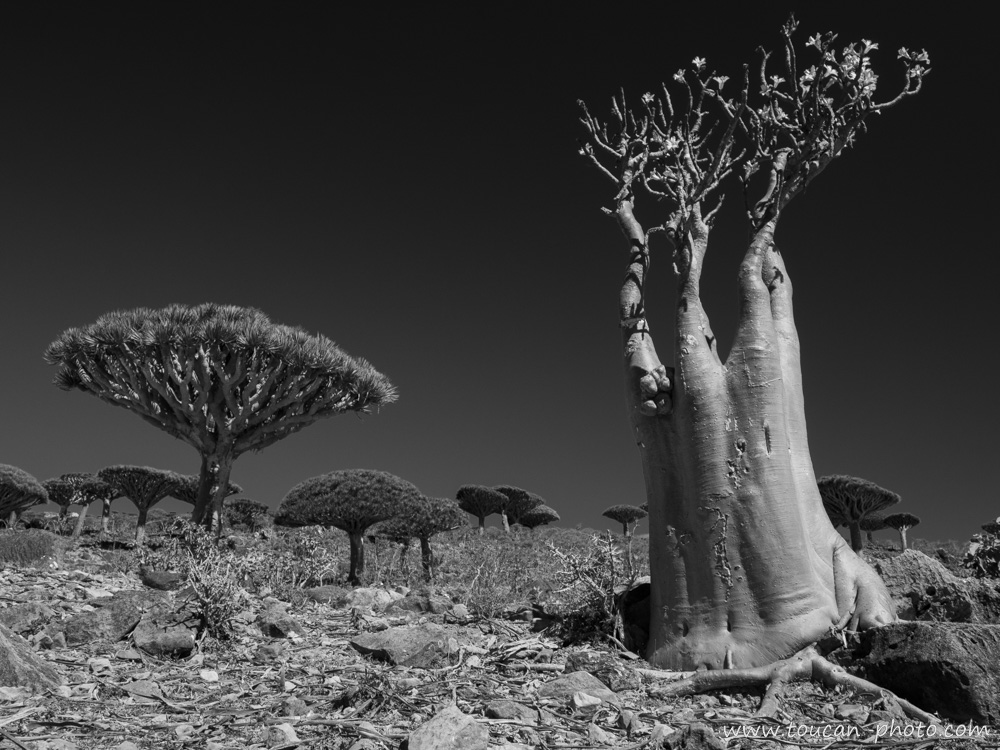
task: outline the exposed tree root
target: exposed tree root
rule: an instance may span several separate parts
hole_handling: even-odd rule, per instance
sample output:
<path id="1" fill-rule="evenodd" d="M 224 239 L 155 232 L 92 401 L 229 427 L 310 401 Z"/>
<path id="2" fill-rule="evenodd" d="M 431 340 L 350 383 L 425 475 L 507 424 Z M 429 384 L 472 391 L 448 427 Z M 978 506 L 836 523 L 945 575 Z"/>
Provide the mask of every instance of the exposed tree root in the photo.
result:
<path id="1" fill-rule="evenodd" d="M 710 690 L 730 688 L 747 688 L 766 685 L 766 691 L 757 713 L 758 717 L 773 717 L 779 709 L 779 699 L 786 684 L 792 681 L 810 679 L 818 682 L 829 688 L 840 685 L 860 693 L 872 694 L 894 700 L 908 717 L 927 723 L 939 723 L 939 719 L 905 700 L 869 681 L 852 675 L 840 666 L 834 664 L 821 655 L 814 646 L 809 646 L 791 657 L 757 668 L 702 671 L 649 691 L 651 696 L 661 698 L 695 694 Z"/>

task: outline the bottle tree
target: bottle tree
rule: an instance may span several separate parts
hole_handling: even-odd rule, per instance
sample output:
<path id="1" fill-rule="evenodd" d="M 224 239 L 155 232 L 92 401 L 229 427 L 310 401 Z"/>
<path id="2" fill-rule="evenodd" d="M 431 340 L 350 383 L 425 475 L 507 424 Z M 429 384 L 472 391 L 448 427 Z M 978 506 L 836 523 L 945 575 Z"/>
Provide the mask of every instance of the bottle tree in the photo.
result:
<path id="1" fill-rule="evenodd" d="M 802 49 L 793 42 L 795 22 L 783 26 L 783 49 L 776 59 L 762 51 L 759 67 L 745 68 L 735 82 L 714 73 L 699 57 L 658 94 L 646 93 L 631 110 L 621 95 L 605 122 L 581 105 L 588 137 L 580 151 L 613 186 L 609 212 L 628 243 L 628 264 L 619 297 L 628 412 L 643 466 L 650 519 L 651 613 L 648 659 L 656 666 L 681 670 L 768 667 L 810 646 L 833 627 L 867 628 L 894 620 L 891 598 L 876 573 L 855 554 L 830 523 L 819 497 L 807 441 L 798 338 L 792 314 L 790 277 L 775 243 L 776 228 L 789 204 L 864 132 L 866 120 L 918 92 L 928 69 L 927 54 L 900 50 L 905 79 L 897 95 L 878 99 L 871 55 L 878 46 L 867 41 L 839 47 L 832 33 L 813 35 Z M 739 313 L 733 347 L 723 360 L 700 296 L 701 271 L 716 217 L 730 183 L 747 197 L 748 241 L 738 272 Z M 668 239 L 678 291 L 674 337 L 674 367 L 667 367 L 657 356 L 646 315 L 651 253 L 649 240 L 654 231 Z M 651 221 L 640 213 L 661 210 Z"/>
<path id="2" fill-rule="evenodd" d="M 67 330 L 46 349 L 45 360 L 59 368 L 54 382 L 65 390 L 78 389 L 131 411 L 167 433 L 192 445 L 201 455 L 198 492 L 191 519 L 211 529 L 221 513 L 234 460 L 246 451 L 260 450 L 322 418 L 349 411 L 363 412 L 397 398 L 391 383 L 365 360 L 352 358 L 325 337 L 273 322 L 258 309 L 208 303 L 196 306 L 172 305 L 162 309 L 141 308 L 106 314 L 90 325 Z"/>

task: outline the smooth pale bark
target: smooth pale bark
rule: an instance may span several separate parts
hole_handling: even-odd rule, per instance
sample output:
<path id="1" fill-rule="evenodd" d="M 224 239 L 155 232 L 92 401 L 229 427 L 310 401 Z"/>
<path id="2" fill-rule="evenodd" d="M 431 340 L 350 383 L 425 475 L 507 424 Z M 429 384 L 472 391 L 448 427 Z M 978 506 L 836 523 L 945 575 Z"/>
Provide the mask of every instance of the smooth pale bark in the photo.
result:
<path id="1" fill-rule="evenodd" d="M 83 504 L 80 511 L 73 531 L 71 535 L 71 538 L 75 539 L 81 536 L 85 521 L 86 516 L 89 508 L 89 504 Z"/>
<path id="2" fill-rule="evenodd" d="M 790 282 L 780 255 L 773 248 L 774 221 L 762 222 L 739 268 L 739 318 L 736 339 L 725 363 L 721 362 L 699 291 L 702 262 L 707 248 L 708 228 L 695 210 L 686 228 L 688 258 L 679 272 L 679 304 L 676 312 L 675 371 L 667 371 L 657 357 L 644 314 L 644 288 L 650 262 L 645 236 L 627 200 L 618 205 L 617 219 L 631 246 L 629 268 L 621 291 L 620 310 L 625 358 L 627 404 L 644 471 L 650 522 L 651 618 L 647 658 L 657 667 L 679 670 L 758 667 L 797 653 L 840 623 L 863 628 L 895 620 L 892 601 L 876 573 L 852 552 L 827 518 L 817 488 L 807 441 L 798 341 L 792 315 Z"/>
<path id="3" fill-rule="evenodd" d="M 140 547 L 144 544 L 145 530 L 149 507 L 148 505 L 139 506 L 135 535 L 134 539 L 136 547 Z"/>
<path id="4" fill-rule="evenodd" d="M 109 531 L 111 508 L 112 499 L 104 499 L 102 502 L 102 508 L 101 531 L 102 534 L 107 534 Z"/>

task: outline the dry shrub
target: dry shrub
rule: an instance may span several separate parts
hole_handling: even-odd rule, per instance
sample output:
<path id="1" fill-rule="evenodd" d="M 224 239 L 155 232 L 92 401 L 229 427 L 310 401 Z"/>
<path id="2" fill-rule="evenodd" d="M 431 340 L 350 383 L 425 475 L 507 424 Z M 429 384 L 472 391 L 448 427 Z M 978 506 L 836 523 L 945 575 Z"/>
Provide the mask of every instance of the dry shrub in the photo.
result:
<path id="1" fill-rule="evenodd" d="M 57 535 L 47 531 L 31 529 L 26 531 L 8 530 L 0 531 L 0 562 L 33 567 L 56 567 L 60 565 L 67 546 L 66 542 Z"/>

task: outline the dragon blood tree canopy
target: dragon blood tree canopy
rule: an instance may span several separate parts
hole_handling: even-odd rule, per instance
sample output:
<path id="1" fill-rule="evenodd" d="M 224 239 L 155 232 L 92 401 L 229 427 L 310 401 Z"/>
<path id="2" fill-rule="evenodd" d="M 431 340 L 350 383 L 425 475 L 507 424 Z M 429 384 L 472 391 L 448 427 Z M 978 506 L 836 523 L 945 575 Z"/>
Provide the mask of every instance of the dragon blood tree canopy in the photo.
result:
<path id="1" fill-rule="evenodd" d="M 210 527 L 221 513 L 233 461 L 247 450 L 260 450 L 324 417 L 350 411 L 362 412 L 397 398 L 392 384 L 366 361 L 349 356 L 327 338 L 273 322 L 259 309 L 209 303 L 196 306 L 172 305 L 162 309 L 141 308 L 106 314 L 90 325 L 65 331 L 45 350 L 46 361 L 59 367 L 54 383 L 66 390 L 79 389 L 138 414 L 142 419 L 195 447 L 203 457 L 193 519 Z"/>
<path id="2" fill-rule="evenodd" d="M 10 514 L 18 514 L 35 505 L 44 504 L 50 500 L 46 488 L 33 476 L 27 472 L 15 466 L 0 464 L 0 521 L 7 521 Z"/>
<path id="3" fill-rule="evenodd" d="M 202 450 L 211 450 L 223 439 L 232 440 L 234 455 L 264 447 L 320 418 L 351 410 L 360 411 L 395 400 L 395 391 L 389 381 L 364 360 L 351 357 L 326 338 L 298 328 L 273 323 L 262 311 L 252 308 L 208 303 L 196 306 L 172 305 L 162 309 L 140 308 L 109 313 L 86 327 L 68 329 L 45 350 L 46 361 L 60 368 L 54 380 L 63 390 L 80 389 L 138 414 L 143 419 Z"/>

